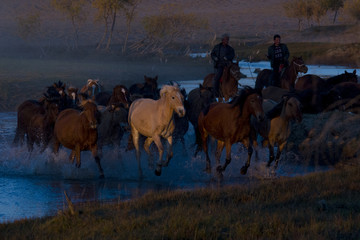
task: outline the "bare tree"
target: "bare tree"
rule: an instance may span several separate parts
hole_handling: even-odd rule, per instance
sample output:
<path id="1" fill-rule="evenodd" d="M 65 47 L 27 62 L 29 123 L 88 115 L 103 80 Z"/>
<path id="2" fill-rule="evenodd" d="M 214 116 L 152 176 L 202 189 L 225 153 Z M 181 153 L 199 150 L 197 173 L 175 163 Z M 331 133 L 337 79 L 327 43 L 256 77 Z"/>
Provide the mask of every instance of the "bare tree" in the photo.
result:
<path id="1" fill-rule="evenodd" d="M 344 0 L 325 0 L 325 2 L 327 9 L 329 9 L 335 12 L 334 14 L 333 23 L 337 22 L 336 21 L 336 20 L 338 13 L 339 10 L 344 7 Z"/>
<path id="2" fill-rule="evenodd" d="M 347 0 L 344 7 L 345 9 L 353 19 L 355 19 L 357 22 L 360 21 L 360 0 Z"/>
<path id="3" fill-rule="evenodd" d="M 70 20 L 72 24 L 74 35 L 74 48 L 78 48 L 79 34 L 80 23 L 81 23 L 86 20 L 87 14 L 84 9 L 84 8 L 88 1 L 86 0 L 51 0 L 51 4 L 54 8 L 58 10 L 67 16 Z"/>
<path id="4" fill-rule="evenodd" d="M 119 13 L 121 9 L 124 9 L 129 0 L 94 0 L 92 3 L 93 7 L 97 9 L 98 11 L 96 16 L 96 20 L 101 21 L 103 21 L 104 25 L 104 32 L 100 40 L 97 45 L 97 49 L 101 48 L 106 38 L 107 38 L 107 42 L 105 48 L 107 51 L 110 47 L 111 42 L 117 18 L 117 14 Z"/>
<path id="5" fill-rule="evenodd" d="M 138 5 L 140 4 L 141 0 L 130 0 L 123 10 L 124 10 L 126 19 L 126 33 L 124 43 L 122 50 L 123 53 L 127 52 L 126 51 L 128 39 L 131 29 L 131 24 L 136 15 L 136 11 L 135 11 Z"/>

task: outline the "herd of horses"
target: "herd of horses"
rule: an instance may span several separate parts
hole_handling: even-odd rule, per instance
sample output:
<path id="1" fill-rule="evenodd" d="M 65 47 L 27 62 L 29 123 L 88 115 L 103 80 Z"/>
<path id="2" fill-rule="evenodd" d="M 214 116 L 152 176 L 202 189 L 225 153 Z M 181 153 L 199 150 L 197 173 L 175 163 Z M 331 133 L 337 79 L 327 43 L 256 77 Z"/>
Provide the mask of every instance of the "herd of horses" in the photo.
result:
<path id="1" fill-rule="evenodd" d="M 216 162 L 216 174 L 220 178 L 231 160 L 231 148 L 233 144 L 240 142 L 247 148 L 248 157 L 240 172 L 245 175 L 250 164 L 254 146 L 268 146 L 269 152 L 268 167 L 275 160 L 276 168 L 290 133 L 290 126 L 293 121 L 302 122 L 302 113 L 317 113 L 336 109 L 350 111 L 358 102 L 357 96 L 360 95 L 360 86 L 357 82 L 356 71 L 325 79 L 315 75 L 309 74 L 299 77 L 298 73 L 306 74 L 308 69 L 301 57 L 294 57 L 281 76 L 280 86 L 270 86 L 271 69 L 264 69 L 258 74 L 254 88 L 247 86 L 238 87 L 241 75 L 238 62 L 225 66 L 220 85 L 220 98 L 216 100 L 212 86 L 213 74 L 207 75 L 199 86 L 188 93 L 177 82 L 171 82 L 158 89 L 157 78 L 144 76 L 144 82 L 132 84 L 129 88 L 123 85 L 116 85 L 111 92 L 103 90 L 99 80 L 90 79 L 79 91 L 76 87 L 67 86 L 60 81 L 50 86 L 39 100 L 28 100 L 19 105 L 17 112 L 17 126 L 13 145 L 22 145 L 26 142 L 29 152 L 33 151 L 35 143 L 44 151 L 50 145 L 56 154 L 61 146 L 71 150 L 69 158 L 72 163 L 76 159 L 76 167 L 81 167 L 81 151 L 90 150 L 98 166 L 100 177 L 105 177 L 100 161 L 103 145 L 119 145 L 124 134 L 129 133 L 127 150 L 135 149 L 139 170 L 139 176 L 143 176 L 140 161 L 140 143 L 149 157 L 149 166 L 154 169 L 152 142 L 157 147 L 158 157 L 155 169 L 156 176 L 161 175 L 162 167 L 167 167 L 173 155 L 172 148 L 175 141 L 181 140 L 185 151 L 184 136 L 188 130 L 190 122 L 194 129 L 196 149 L 193 156 L 204 150 L 206 159 L 205 172 L 212 173 L 208 146 L 210 141 L 216 142 L 215 158 Z M 222 166 L 220 160 L 224 147 L 226 151 L 225 162 Z M 274 146 L 279 146 L 275 156 Z M 167 154 L 164 161 L 163 157 L 165 150 Z"/>

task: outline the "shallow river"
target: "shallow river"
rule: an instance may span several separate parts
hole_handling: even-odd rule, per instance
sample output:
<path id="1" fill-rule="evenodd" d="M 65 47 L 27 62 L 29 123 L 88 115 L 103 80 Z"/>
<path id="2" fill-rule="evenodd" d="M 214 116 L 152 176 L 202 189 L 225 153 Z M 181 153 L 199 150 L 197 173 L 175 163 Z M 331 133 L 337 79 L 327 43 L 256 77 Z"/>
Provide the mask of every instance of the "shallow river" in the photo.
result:
<path id="1" fill-rule="evenodd" d="M 90 152 L 82 152 L 82 164 L 80 170 L 68 161 L 69 150 L 61 148 L 58 155 L 54 155 L 50 149 L 41 154 L 37 148 L 30 154 L 25 146 L 12 148 L 11 144 L 14 137 L 16 126 L 16 112 L 0 113 L 0 222 L 6 222 L 24 218 L 29 218 L 53 215 L 59 211 L 67 208 L 64 194 L 65 190 L 73 202 L 96 201 L 122 201 L 138 197 L 149 191 L 180 189 L 192 189 L 204 187 L 218 187 L 218 182 L 213 174 L 208 174 L 203 171 L 205 164 L 204 154 L 200 153 L 197 157 L 193 157 L 194 147 L 194 132 L 191 124 L 185 137 L 186 143 L 185 149 L 179 142 L 174 144 L 174 156 L 168 167 L 164 168 L 160 177 L 155 176 L 153 169 L 148 167 L 146 154 L 142 152 L 141 162 L 144 178 L 139 180 L 138 167 L 134 151 L 125 152 L 125 146 L 127 139 L 127 134 L 123 140 L 120 148 L 108 147 L 104 148 L 101 162 L 104 169 L 105 179 L 98 179 L 98 170 Z M 265 167 L 267 156 L 267 150 L 259 150 L 260 160 L 252 159 L 251 165 L 246 176 L 240 175 L 240 168 L 244 165 L 247 153 L 240 144 L 234 144 L 232 150 L 232 161 L 224 173 L 224 180 L 221 184 L 245 184 L 255 179 L 273 178 L 279 176 L 292 176 L 325 169 L 318 169 L 304 165 L 292 165 L 281 162 L 277 170 Z M 256 74 L 246 72 L 269 64 L 260 63 L 251 65 L 243 62 L 242 70 L 249 78 L 241 80 L 240 84 L 253 85 Z M 197 86 L 202 80 L 180 82 L 188 91 Z M 338 74 L 343 73 L 343 69 L 337 69 Z M 313 67 L 315 72 L 319 67 Z"/>

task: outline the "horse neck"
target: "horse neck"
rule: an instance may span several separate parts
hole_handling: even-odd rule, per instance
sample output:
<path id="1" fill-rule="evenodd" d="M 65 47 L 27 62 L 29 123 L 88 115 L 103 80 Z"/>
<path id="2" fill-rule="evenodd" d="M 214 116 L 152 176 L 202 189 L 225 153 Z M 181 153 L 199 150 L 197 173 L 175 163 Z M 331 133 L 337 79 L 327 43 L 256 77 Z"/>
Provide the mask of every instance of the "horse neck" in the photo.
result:
<path id="1" fill-rule="evenodd" d="M 222 78 L 223 82 L 228 82 L 228 81 L 231 77 L 230 71 L 230 67 L 225 67 L 223 71 L 223 73 Z"/>
<path id="2" fill-rule="evenodd" d="M 281 78 L 281 82 L 282 88 L 289 89 L 294 88 L 296 77 L 297 79 L 298 72 L 293 62 L 286 68 L 284 73 Z"/>
<path id="3" fill-rule="evenodd" d="M 158 106 L 163 106 L 161 114 L 162 119 L 167 122 L 168 121 L 169 121 L 173 118 L 174 112 L 174 110 L 169 103 L 166 98 L 161 98 L 156 102 L 160 105 Z"/>

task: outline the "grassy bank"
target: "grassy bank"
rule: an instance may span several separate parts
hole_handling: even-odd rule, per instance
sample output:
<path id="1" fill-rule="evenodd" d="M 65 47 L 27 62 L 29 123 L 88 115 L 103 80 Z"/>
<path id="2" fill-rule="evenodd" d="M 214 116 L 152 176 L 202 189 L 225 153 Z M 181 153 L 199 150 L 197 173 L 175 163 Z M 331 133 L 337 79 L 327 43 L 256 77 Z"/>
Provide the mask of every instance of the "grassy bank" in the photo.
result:
<path id="1" fill-rule="evenodd" d="M 139 199 L 126 202 L 104 203 L 87 203 L 75 207 L 76 215 L 71 215 L 69 211 L 59 212 L 58 216 L 29 220 L 22 220 L 7 224 L 0 224 L 0 239 L 7 239 L 360 239 L 360 168 L 350 167 L 324 173 L 312 174 L 304 177 L 286 178 L 265 181 L 249 186 L 239 186 L 221 187 L 217 189 L 203 189 L 192 191 L 185 191 L 165 192 L 161 194 L 150 193 Z"/>

